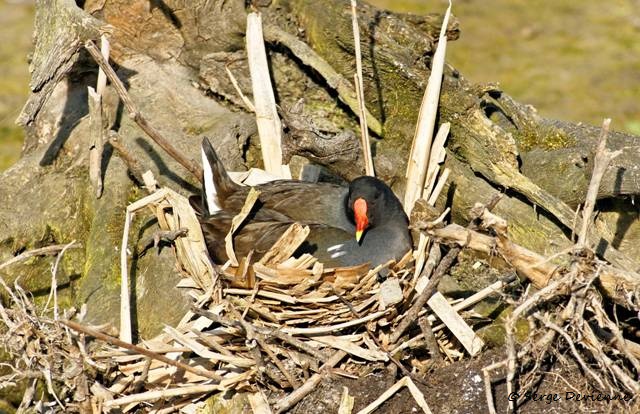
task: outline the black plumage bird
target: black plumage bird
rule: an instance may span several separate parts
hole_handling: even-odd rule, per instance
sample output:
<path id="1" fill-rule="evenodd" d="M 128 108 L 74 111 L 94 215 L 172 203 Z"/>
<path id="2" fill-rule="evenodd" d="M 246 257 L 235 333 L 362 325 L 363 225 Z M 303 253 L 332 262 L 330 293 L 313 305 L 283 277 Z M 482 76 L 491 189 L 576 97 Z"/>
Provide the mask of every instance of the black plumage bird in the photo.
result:
<path id="1" fill-rule="evenodd" d="M 374 267 L 391 259 L 400 260 L 412 247 L 407 217 L 399 200 L 386 184 L 374 177 L 362 176 L 352 181 L 348 187 L 325 183 L 313 183 L 295 180 L 278 180 L 255 186 L 260 192 L 259 198 L 243 225 L 234 234 L 234 248 L 237 255 L 243 256 L 253 249 L 255 258 L 262 256 L 294 221 L 310 227 L 310 234 L 295 254 L 311 253 L 327 266 L 349 266 L 367 263 Z M 224 239 L 229 230 L 233 217 L 238 214 L 243 206 L 250 187 L 240 185 L 232 181 L 210 143 L 206 137 L 202 144 L 205 175 L 204 198 L 192 197 L 191 201 L 198 212 L 208 250 L 213 260 L 218 263 L 224 263 L 227 259 Z"/>

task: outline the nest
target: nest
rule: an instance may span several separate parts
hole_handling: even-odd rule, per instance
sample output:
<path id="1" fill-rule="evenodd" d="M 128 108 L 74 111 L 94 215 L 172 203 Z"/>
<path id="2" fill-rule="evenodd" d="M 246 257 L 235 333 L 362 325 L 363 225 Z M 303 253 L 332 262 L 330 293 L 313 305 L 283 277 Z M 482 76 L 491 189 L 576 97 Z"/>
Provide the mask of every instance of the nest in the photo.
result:
<path id="1" fill-rule="evenodd" d="M 14 307 L 1 309 L 0 315 L 9 329 L 0 339 L 12 358 L 11 373 L 2 377 L 3 387 L 26 380 L 29 385 L 21 406 L 47 406 L 54 411 L 77 412 L 143 411 L 148 412 L 194 412 L 212 393 L 247 392 L 254 413 L 284 412 L 308 395 L 329 372 L 354 379 L 375 367 L 395 364 L 405 376 L 362 412 L 370 412 L 405 385 L 425 412 L 430 412 L 424 397 L 415 384 L 429 364 L 443 357 L 450 362 L 481 352 L 483 343 L 457 313 L 504 288 L 513 278 L 497 282 L 459 302 L 448 301 L 436 291 L 439 278 L 449 269 L 461 247 L 453 247 L 441 258 L 437 242 L 430 250 L 423 273 L 416 275 L 409 254 L 398 264 L 389 263 L 369 271 L 368 267 L 326 268 L 310 256 L 290 257 L 309 230 L 295 223 L 262 259 L 252 264 L 250 256 L 216 269 L 208 263 L 197 220 L 181 196 L 169 190 L 159 190 L 129 208 L 127 223 L 140 208 L 152 207 L 165 234 L 186 235 L 175 240 L 176 257 L 186 277 L 179 284 L 194 296 L 193 306 L 176 327 L 167 326 L 159 336 L 134 345 L 126 340 L 128 323 L 122 323 L 118 340 L 109 328 L 82 325 L 84 311 L 59 313 L 55 301 L 55 268 L 52 277 L 53 318 L 45 317 L 46 308 L 39 315 L 29 296 L 16 284 L 13 289 L 2 283 Z M 608 268 L 585 249 L 567 251 L 568 264 L 547 269 L 548 262 L 508 242 L 505 222 L 490 213 L 486 206 L 475 206 L 476 219 L 468 228 L 412 218 L 415 226 L 435 239 L 455 244 L 462 239 L 471 248 L 500 255 L 531 278 L 548 271 L 551 282 L 539 290 L 512 299 L 515 309 L 507 324 L 507 358 L 484 369 L 489 411 L 493 413 L 492 378 L 499 369 L 505 374 L 510 391 L 535 390 L 541 367 L 550 357 L 575 360 L 600 391 L 637 395 L 638 345 L 623 338 L 619 325 L 613 322 L 595 282 Z M 524 317 L 531 325 L 528 341 L 517 348 L 514 325 Z M 40 380 L 45 383 L 52 400 L 37 400 L 34 393 Z M 389 268 L 389 276 L 382 284 L 377 276 L 381 268 Z M 354 404 L 346 395 L 341 407 Z M 445 324 L 433 327 L 438 318 Z M 123 310 L 129 305 L 123 296 Z"/>
<path id="2" fill-rule="evenodd" d="M 161 335 L 125 350 L 121 341 L 110 341 L 115 347 L 101 349 L 92 356 L 98 361 L 115 363 L 109 374 L 113 398 L 102 400 L 102 408 L 122 407 L 126 410 L 142 403 L 153 410 L 170 405 L 176 408 L 192 405 L 213 391 L 249 391 L 261 396 L 268 393 L 279 400 L 270 401 L 276 413 L 288 409 L 319 381 L 325 368 L 335 366 L 348 356 L 340 371 L 342 375 L 357 378 L 363 362 L 384 364 L 393 357 L 383 349 L 389 346 L 389 330 L 401 316 L 394 304 L 411 295 L 413 274 L 406 266 L 411 256 L 391 268 L 387 286 L 391 284 L 396 296 L 395 303 L 384 303 L 391 295 L 380 295 L 381 285 L 377 275 L 382 268 L 388 268 L 392 263 L 370 270 L 368 265 L 345 268 L 326 268 L 309 254 L 295 258 L 290 256 L 304 240 L 310 230 L 295 223 L 257 263 L 251 263 L 251 257 L 229 262 L 221 268 L 203 267 L 199 263 L 209 263 L 197 220 L 181 196 L 164 188 L 129 207 L 127 219 L 129 223 L 134 212 L 145 206 L 153 206 L 164 232 L 176 232 L 181 228 L 188 228 L 188 237 L 176 240 L 176 256 L 187 277 L 179 285 L 191 289 L 195 300 L 191 309 L 176 327 L 166 327 Z M 256 197 L 251 192 L 227 239 L 229 256 L 233 258 L 232 233 L 251 209 Z M 144 391 L 122 396 L 125 391 L 138 388 Z M 73 329 L 84 330 L 78 324 L 67 322 Z M 158 354 L 179 362 L 172 365 Z M 283 399 L 283 391 L 295 390 Z M 128 307 L 123 295 L 123 310 Z M 84 329 L 86 334 L 98 334 Z"/>

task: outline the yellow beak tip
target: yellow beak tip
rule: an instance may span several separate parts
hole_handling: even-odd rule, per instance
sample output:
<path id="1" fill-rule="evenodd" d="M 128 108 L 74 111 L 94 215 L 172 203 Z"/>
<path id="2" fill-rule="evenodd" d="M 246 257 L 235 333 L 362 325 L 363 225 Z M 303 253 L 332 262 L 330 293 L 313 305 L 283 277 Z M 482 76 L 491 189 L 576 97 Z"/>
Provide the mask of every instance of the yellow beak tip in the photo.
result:
<path id="1" fill-rule="evenodd" d="M 359 242 L 361 240 L 363 233 L 363 231 L 356 231 L 355 236 L 357 242 Z"/>

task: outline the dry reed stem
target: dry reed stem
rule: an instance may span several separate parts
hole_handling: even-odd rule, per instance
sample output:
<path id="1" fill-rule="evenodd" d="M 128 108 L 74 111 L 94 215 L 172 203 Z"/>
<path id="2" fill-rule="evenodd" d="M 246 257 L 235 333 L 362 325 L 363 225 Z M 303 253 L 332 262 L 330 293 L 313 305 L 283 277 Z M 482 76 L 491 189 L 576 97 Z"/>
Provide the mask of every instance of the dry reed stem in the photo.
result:
<path id="1" fill-rule="evenodd" d="M 406 176 L 407 180 L 404 201 L 405 211 L 409 216 L 417 199 L 421 197 L 424 189 L 431 149 L 434 128 L 444 67 L 447 40 L 446 31 L 451 10 L 450 2 L 444 17 L 436 50 L 433 57 L 431 72 L 421 106 L 412 147 L 409 158 Z"/>
<path id="2" fill-rule="evenodd" d="M 366 128 L 366 123 L 365 118 L 361 115 L 364 111 L 364 96 L 360 88 L 357 75 L 354 75 L 354 80 L 356 87 L 356 93 L 358 97 L 359 105 L 360 111 L 359 109 L 360 129 L 360 143 L 363 155 L 365 175 L 375 176 L 370 146 L 371 146 L 368 134 Z"/>
<path id="3" fill-rule="evenodd" d="M 90 85 L 88 88 L 88 103 L 90 123 L 89 132 L 91 136 L 89 148 L 89 180 L 95 193 L 95 198 L 100 198 L 103 190 L 102 173 L 101 168 L 105 136 L 105 127 L 103 119 L 103 115 L 102 96 L 97 93 Z"/>
<path id="4" fill-rule="evenodd" d="M 199 367 L 194 367 L 171 359 L 142 347 L 128 343 L 114 337 L 109 336 L 92 328 L 67 320 L 60 320 L 59 322 L 76 331 L 77 332 L 85 334 L 113 345 L 127 349 L 174 367 L 190 372 L 199 376 L 208 378 L 218 382 L 222 381 L 222 377 L 212 372 Z"/>
<path id="5" fill-rule="evenodd" d="M 107 409 L 130 404 L 156 400 L 161 399 L 167 399 L 173 397 L 194 394 L 203 394 L 224 389 L 218 384 L 201 384 L 191 386 L 149 391 L 137 394 L 128 395 L 116 399 L 105 401 L 102 405 Z"/>
<path id="6" fill-rule="evenodd" d="M 252 187 L 247 197 L 241 210 L 232 220 L 231 226 L 225 238 L 225 249 L 232 266 L 237 267 L 239 263 L 233 247 L 233 235 L 235 232 L 242 224 L 253 208 L 261 192 Z"/>
<path id="7" fill-rule="evenodd" d="M 338 410 L 338 414 L 351 414 L 353 409 L 355 398 L 349 395 L 349 391 L 348 387 L 344 386 Z"/>
<path id="8" fill-rule="evenodd" d="M 107 83 L 107 77 L 105 71 L 100 67 L 96 84 L 96 92 L 99 96 L 103 96 Z M 110 43 L 107 36 L 103 33 L 100 38 L 101 42 L 101 46 L 100 51 L 103 58 L 107 63 L 109 61 L 110 49 Z"/>
<path id="9" fill-rule="evenodd" d="M 371 176 L 375 176 L 367 123 L 365 99 L 364 94 L 364 87 L 362 66 L 361 47 L 360 35 L 357 14 L 357 0 L 351 0 L 351 8 L 354 43 L 354 47 L 356 62 L 356 73 L 354 76 L 354 81 L 358 102 L 358 113 L 360 125 L 361 143 L 365 165 L 365 174 Z"/>
<path id="10" fill-rule="evenodd" d="M 273 87 L 271 81 L 263 35 L 261 13 L 252 12 L 247 15 L 246 40 L 246 47 L 252 85 L 256 121 L 260 138 L 261 148 L 264 165 L 267 172 L 282 178 L 292 178 L 288 165 L 282 164 L 282 152 L 281 148 L 282 136 L 282 125 L 278 115 Z"/>
<path id="11" fill-rule="evenodd" d="M 480 352 L 484 345 L 484 341 L 479 337 L 475 333 L 452 307 L 440 292 L 435 292 L 427 302 L 428 305 L 460 342 L 470 355 L 474 356 Z"/>

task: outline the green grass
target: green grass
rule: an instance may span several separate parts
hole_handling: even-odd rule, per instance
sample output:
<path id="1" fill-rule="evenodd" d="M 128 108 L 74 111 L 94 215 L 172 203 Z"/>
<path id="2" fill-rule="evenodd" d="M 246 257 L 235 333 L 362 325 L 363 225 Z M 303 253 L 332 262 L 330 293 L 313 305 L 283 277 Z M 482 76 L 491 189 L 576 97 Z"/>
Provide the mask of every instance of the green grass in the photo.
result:
<path id="1" fill-rule="evenodd" d="M 29 93 L 28 83 L 29 79 L 27 56 L 31 49 L 34 9 L 34 5 L 8 3 L 0 0 L 0 41 L 3 45 L 0 49 L 0 99 L 0 171 L 5 170 L 18 159 L 24 136 L 22 128 L 16 125 L 15 121 Z"/>
<path id="2" fill-rule="evenodd" d="M 640 93 L 640 14 L 637 0 L 616 0 L 608 2 L 597 0 L 556 0 L 454 0 L 452 12 L 460 20 L 461 36 L 459 40 L 449 43 L 447 51 L 448 59 L 466 78 L 475 83 L 499 82 L 503 90 L 521 102 L 534 105 L 543 116 L 599 125 L 606 116 L 613 119 L 612 128 L 638 134 L 640 130 L 640 114 L 638 110 L 638 97 Z M 420 1 L 370 0 L 372 4 L 397 10 L 417 13 L 442 12 L 446 10 L 447 1 Z"/>

